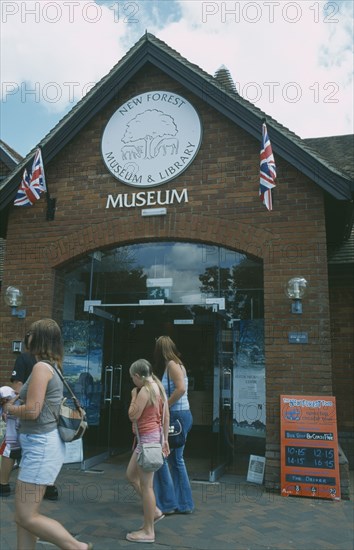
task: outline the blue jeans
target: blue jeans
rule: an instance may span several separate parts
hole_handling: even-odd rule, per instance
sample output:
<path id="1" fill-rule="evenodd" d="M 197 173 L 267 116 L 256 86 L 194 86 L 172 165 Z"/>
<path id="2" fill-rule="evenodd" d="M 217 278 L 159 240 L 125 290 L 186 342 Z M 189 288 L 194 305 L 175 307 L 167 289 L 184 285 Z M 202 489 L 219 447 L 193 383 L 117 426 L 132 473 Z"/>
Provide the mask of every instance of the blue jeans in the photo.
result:
<path id="1" fill-rule="evenodd" d="M 185 446 L 172 450 L 170 455 L 164 462 L 163 466 L 154 474 L 154 480 L 153 484 L 157 506 L 164 512 L 169 512 L 176 511 L 181 512 L 193 511 L 194 505 L 190 483 L 183 456 Z M 171 422 L 177 417 L 181 419 L 186 435 L 192 427 L 193 419 L 190 410 L 184 410 L 182 411 L 170 411 Z"/>

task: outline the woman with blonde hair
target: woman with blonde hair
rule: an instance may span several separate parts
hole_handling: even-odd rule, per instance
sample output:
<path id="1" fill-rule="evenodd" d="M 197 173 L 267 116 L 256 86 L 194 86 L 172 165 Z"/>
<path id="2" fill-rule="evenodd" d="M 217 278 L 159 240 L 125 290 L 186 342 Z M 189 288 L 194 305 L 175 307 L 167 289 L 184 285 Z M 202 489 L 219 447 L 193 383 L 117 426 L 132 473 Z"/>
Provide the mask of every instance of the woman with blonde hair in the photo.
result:
<path id="1" fill-rule="evenodd" d="M 167 457 L 169 453 L 168 437 L 169 421 L 169 412 L 166 403 L 166 396 L 164 388 L 158 378 L 153 374 L 151 365 L 146 359 L 139 359 L 131 365 L 129 372 L 135 386 L 131 393 L 131 401 L 128 413 L 129 417 L 133 424 L 133 431 L 135 431 L 134 423 L 138 425 L 139 441 L 132 454 L 126 473 L 128 479 L 142 499 L 144 518 L 143 527 L 127 534 L 126 539 L 131 542 L 148 543 L 153 543 L 155 539 L 154 524 L 165 516 L 156 505 L 155 497 L 153 489 L 153 482 L 154 472 L 144 471 L 137 462 L 141 449 L 140 444 L 162 442 L 162 453 Z"/>
<path id="2" fill-rule="evenodd" d="M 62 334 L 58 325 L 53 319 L 42 319 L 32 324 L 29 333 L 29 352 L 36 357 L 36 362 L 29 377 L 20 390 L 19 397 L 22 402 L 21 406 L 13 403 L 18 397 L 4 405 L 5 412 L 20 419 L 20 441 L 22 455 L 16 489 L 15 505 L 16 507 L 15 518 L 17 525 L 17 550 L 34 550 L 38 539 L 49 542 L 64 550 L 89 550 L 93 548 L 92 544 L 78 541 L 57 521 L 39 513 L 39 508 L 47 486 L 53 484 L 63 464 L 65 455 L 65 444 L 60 437 L 55 416 L 58 412 L 63 395 L 63 383 L 52 365 L 55 364 L 58 369 L 62 370 L 63 350 Z"/>
<path id="3" fill-rule="evenodd" d="M 193 421 L 188 399 L 188 380 L 186 369 L 181 360 L 181 355 L 172 339 L 168 336 L 160 336 L 156 341 L 154 353 L 154 365 L 156 373 L 160 376 L 167 395 L 171 422 L 178 418 L 182 424 L 186 437 L 192 427 Z M 178 513 L 188 514 L 193 512 L 194 506 L 191 487 L 183 455 L 185 445 L 181 447 L 172 449 L 168 458 L 156 474 L 154 478 L 154 488 L 157 505 L 165 514 Z"/>

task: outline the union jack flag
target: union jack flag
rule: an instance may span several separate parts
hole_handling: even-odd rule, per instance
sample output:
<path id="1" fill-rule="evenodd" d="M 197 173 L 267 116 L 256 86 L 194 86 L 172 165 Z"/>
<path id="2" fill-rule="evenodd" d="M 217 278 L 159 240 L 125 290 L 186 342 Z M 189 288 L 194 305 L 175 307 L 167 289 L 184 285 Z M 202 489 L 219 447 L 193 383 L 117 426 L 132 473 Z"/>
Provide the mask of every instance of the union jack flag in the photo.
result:
<path id="1" fill-rule="evenodd" d="M 35 188 L 31 187 L 30 177 L 25 168 L 23 175 L 21 183 L 14 201 L 14 206 L 30 206 L 34 204 L 40 197 L 40 192 Z"/>
<path id="2" fill-rule="evenodd" d="M 31 187 L 38 189 L 40 193 L 42 192 L 46 192 L 46 184 L 45 180 L 44 167 L 42 159 L 41 150 L 38 148 L 36 151 L 35 156 L 32 167 L 31 180 Z"/>
<path id="3" fill-rule="evenodd" d="M 30 176 L 25 168 L 21 183 L 14 201 L 14 206 L 31 206 L 39 199 L 42 192 L 46 192 L 46 186 L 43 162 L 39 147 L 36 151 L 32 167 L 32 170 Z"/>
<path id="4" fill-rule="evenodd" d="M 263 203 L 270 212 L 272 209 L 272 198 L 271 189 L 275 187 L 276 171 L 276 167 L 271 145 L 267 131 L 266 123 L 263 123 L 262 128 L 262 142 L 260 156 L 260 181 L 259 196 Z"/>

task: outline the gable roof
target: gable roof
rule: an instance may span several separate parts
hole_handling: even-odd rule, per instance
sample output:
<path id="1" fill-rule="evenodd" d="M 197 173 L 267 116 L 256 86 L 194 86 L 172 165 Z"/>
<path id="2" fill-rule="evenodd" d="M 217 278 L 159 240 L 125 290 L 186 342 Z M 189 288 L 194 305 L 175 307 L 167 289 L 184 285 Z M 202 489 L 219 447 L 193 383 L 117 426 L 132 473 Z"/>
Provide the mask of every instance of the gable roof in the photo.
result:
<path id="1" fill-rule="evenodd" d="M 17 164 L 23 160 L 23 157 L 20 155 L 5 142 L 2 140 L 0 140 L 0 161 L 7 167 L 9 174 L 15 168 Z"/>
<path id="2" fill-rule="evenodd" d="M 334 166 L 338 169 L 347 174 L 349 178 L 354 178 L 354 134 L 347 135 L 344 135 L 328 137 L 314 138 L 308 138 L 304 140 L 306 144 L 316 151 L 318 156 L 325 158 Z"/>
<path id="3" fill-rule="evenodd" d="M 49 163 L 59 152 L 126 84 L 145 64 L 151 63 L 170 76 L 258 140 L 260 140 L 262 120 L 266 117 L 265 113 L 237 94 L 231 91 L 215 78 L 187 60 L 165 43 L 149 33 L 145 33 L 107 75 L 101 79 L 41 141 L 36 147 L 41 147 L 44 165 Z M 332 164 L 307 145 L 305 141 L 270 117 L 267 117 L 267 125 L 274 153 L 287 161 L 312 180 L 331 196 L 340 201 L 351 201 L 354 189 L 353 183 L 348 174 Z M 0 210 L 11 204 L 17 191 L 24 167 L 30 170 L 35 147 L 27 156 L 0 185 Z"/>

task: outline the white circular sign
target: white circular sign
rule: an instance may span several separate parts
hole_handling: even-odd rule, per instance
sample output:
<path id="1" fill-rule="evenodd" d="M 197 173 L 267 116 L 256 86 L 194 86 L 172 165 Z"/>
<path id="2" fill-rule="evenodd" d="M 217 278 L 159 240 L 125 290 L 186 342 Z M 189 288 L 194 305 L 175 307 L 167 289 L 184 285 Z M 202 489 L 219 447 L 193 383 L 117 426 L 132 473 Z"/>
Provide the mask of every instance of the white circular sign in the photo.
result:
<path id="1" fill-rule="evenodd" d="M 102 153 L 105 164 L 114 177 L 126 184 L 137 187 L 150 187 L 160 185 L 167 182 L 176 177 L 188 167 L 194 159 L 199 149 L 201 142 L 202 131 L 200 119 L 194 107 L 182 96 L 166 91 L 151 91 L 134 97 L 119 107 L 110 119 L 105 128 L 102 139 Z"/>

